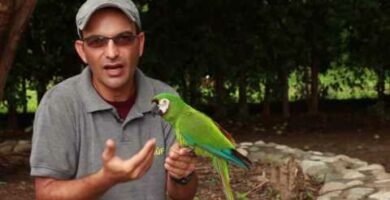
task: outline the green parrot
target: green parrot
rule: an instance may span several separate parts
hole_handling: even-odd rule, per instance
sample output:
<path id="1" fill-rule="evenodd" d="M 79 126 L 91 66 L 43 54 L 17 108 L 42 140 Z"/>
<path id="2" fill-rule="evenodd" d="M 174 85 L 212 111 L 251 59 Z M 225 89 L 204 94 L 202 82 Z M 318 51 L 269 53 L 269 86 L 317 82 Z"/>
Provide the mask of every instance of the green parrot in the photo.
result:
<path id="1" fill-rule="evenodd" d="M 221 177 L 227 199 L 233 200 L 234 196 L 230 184 L 228 162 L 249 170 L 251 163 L 249 159 L 235 150 L 235 142 L 228 132 L 226 131 L 209 117 L 193 108 L 187 104 L 178 96 L 168 93 L 160 93 L 154 97 L 152 101 L 156 104 L 151 112 L 157 114 L 161 115 L 163 119 L 170 123 L 175 130 L 178 143 L 182 146 L 186 146 L 192 148 L 197 156 L 210 157 L 214 167 Z"/>

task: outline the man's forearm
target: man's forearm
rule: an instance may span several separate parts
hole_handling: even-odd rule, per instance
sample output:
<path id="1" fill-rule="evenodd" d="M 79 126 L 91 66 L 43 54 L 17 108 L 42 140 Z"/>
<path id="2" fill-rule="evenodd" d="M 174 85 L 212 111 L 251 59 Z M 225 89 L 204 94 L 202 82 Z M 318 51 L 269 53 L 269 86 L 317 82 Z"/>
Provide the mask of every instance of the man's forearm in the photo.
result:
<path id="1" fill-rule="evenodd" d="M 194 173 L 191 180 L 188 184 L 185 185 L 181 185 L 172 180 L 168 175 L 167 180 L 167 191 L 170 198 L 174 200 L 188 200 L 193 199 L 196 193 L 198 182 L 196 173 Z"/>
<path id="2" fill-rule="evenodd" d="M 71 180 L 60 180 L 49 178 L 36 178 L 35 182 L 36 192 L 36 200 L 51 200 L 53 199 L 58 200 L 85 200 L 96 199 L 102 195 L 110 188 L 115 184 L 111 181 L 105 178 L 102 169 L 100 171 L 83 178 Z"/>

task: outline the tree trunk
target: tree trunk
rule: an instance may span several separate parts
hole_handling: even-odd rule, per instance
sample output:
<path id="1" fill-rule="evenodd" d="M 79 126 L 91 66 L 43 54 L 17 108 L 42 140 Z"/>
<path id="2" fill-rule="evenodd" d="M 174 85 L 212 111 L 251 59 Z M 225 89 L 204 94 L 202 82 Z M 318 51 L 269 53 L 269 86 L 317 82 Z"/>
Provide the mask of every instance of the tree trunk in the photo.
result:
<path id="1" fill-rule="evenodd" d="M 282 89 L 283 94 L 282 95 L 282 99 L 283 113 L 283 117 L 286 119 L 288 119 L 290 116 L 289 96 L 289 87 L 288 78 L 289 74 L 287 71 L 283 70 L 281 73 Z"/>
<path id="2" fill-rule="evenodd" d="M 27 81 L 25 77 L 23 77 L 22 80 L 22 93 L 23 109 L 23 114 L 26 114 L 27 113 L 28 105 L 27 89 L 26 83 Z"/>
<path id="3" fill-rule="evenodd" d="M 248 117 L 249 113 L 248 112 L 247 93 L 247 80 L 246 73 L 242 70 L 241 69 L 239 76 L 238 84 L 239 86 L 239 113 L 240 117 L 244 118 Z"/>
<path id="4" fill-rule="evenodd" d="M 376 88 L 378 96 L 378 101 L 384 101 L 385 97 L 385 81 L 386 77 L 385 75 L 385 71 L 383 67 L 378 68 L 380 69 L 375 70 L 377 74 L 378 78 L 378 81 L 376 85 Z"/>
<path id="5" fill-rule="evenodd" d="M 37 94 L 37 103 L 39 104 L 45 93 L 47 89 L 47 85 L 46 82 L 42 82 L 44 81 L 40 82 L 39 83 L 36 88 Z"/>
<path id="6" fill-rule="evenodd" d="M 312 115 L 317 115 L 318 113 L 318 89 L 319 79 L 318 74 L 319 76 L 318 67 L 319 62 L 315 57 L 311 66 L 311 80 L 310 95 L 309 114 Z"/>
<path id="7" fill-rule="evenodd" d="M 185 69 L 182 73 L 184 74 L 181 76 L 180 77 L 182 98 L 187 102 L 190 102 L 190 97 L 188 89 L 188 83 L 187 79 L 189 78 L 189 75 L 188 75 L 186 70 Z"/>
<path id="8" fill-rule="evenodd" d="M 7 128 L 10 130 L 16 130 L 18 127 L 17 115 L 17 111 L 16 102 L 11 98 L 7 100 L 8 110 L 8 116 L 7 121 L 8 119 Z"/>
<path id="9" fill-rule="evenodd" d="M 307 106 L 307 108 L 309 107 L 310 103 L 310 86 L 311 82 L 309 76 L 310 78 L 310 68 L 308 67 L 303 67 L 303 82 L 304 84 L 302 92 L 303 93 L 302 96 L 305 97 L 306 102 Z"/>
<path id="10" fill-rule="evenodd" d="M 219 69 L 215 74 L 215 97 L 215 109 L 216 113 L 215 114 L 216 118 L 221 118 L 225 116 L 226 116 L 227 111 L 225 107 L 224 106 L 224 102 L 226 95 L 226 90 L 224 86 L 223 73 Z"/>
<path id="11" fill-rule="evenodd" d="M 271 87 L 270 82 L 267 78 L 265 85 L 264 97 L 263 106 L 263 112 L 262 114 L 263 118 L 263 122 L 265 126 L 268 126 L 270 121 L 271 111 L 270 101 L 271 95 Z"/>
<path id="12" fill-rule="evenodd" d="M 189 87 L 188 85 L 189 95 L 190 101 L 189 101 L 191 105 L 197 105 L 199 103 L 199 99 L 201 99 L 200 95 L 199 94 L 197 85 L 198 83 L 195 77 L 191 75 L 191 71 L 188 75 L 189 81 Z"/>
<path id="13" fill-rule="evenodd" d="M 22 32 L 26 26 L 28 19 L 31 15 L 36 3 L 36 0 L 0 0 L 0 99 L 4 98 L 3 97 L 3 90 L 5 85 L 5 81 L 8 73 L 11 67 L 15 54 L 16 47 L 19 40 Z"/>

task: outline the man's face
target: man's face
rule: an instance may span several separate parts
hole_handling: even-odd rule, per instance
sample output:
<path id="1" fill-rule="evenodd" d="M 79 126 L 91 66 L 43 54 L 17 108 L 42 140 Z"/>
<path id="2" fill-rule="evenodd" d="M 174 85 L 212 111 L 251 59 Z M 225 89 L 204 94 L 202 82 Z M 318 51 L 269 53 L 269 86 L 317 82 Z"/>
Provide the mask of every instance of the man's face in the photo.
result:
<path id="1" fill-rule="evenodd" d="M 76 41 L 75 46 L 78 53 L 82 60 L 89 65 L 93 74 L 92 79 L 95 88 L 104 96 L 105 93 L 115 91 L 130 91 L 131 87 L 134 87 L 133 82 L 134 73 L 140 57 L 143 53 L 144 39 L 144 33 L 137 34 L 136 29 L 136 25 L 123 13 L 116 9 L 102 9 L 93 14 L 83 32 L 83 40 Z"/>

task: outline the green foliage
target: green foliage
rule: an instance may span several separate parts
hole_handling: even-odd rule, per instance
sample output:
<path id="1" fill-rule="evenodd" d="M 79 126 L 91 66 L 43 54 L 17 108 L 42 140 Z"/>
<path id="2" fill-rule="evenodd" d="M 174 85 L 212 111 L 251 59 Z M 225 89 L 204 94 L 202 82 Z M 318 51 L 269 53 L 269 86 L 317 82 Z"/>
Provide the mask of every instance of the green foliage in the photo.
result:
<path id="1" fill-rule="evenodd" d="M 331 99 L 349 99 L 372 98 L 376 98 L 377 96 L 375 89 L 375 85 L 377 81 L 376 74 L 372 70 L 365 68 L 360 68 L 358 72 L 358 70 L 353 71 L 350 69 L 343 67 L 333 67 L 320 77 L 322 89 L 322 93 L 323 97 Z"/>
<path id="2" fill-rule="evenodd" d="M 141 16 L 146 37 L 146 50 L 139 67 L 150 75 L 174 86 L 190 104 L 210 104 L 224 109 L 224 105 L 240 101 L 240 107 L 249 103 L 260 103 L 267 99 L 274 102 L 280 101 L 285 94 L 283 79 L 287 75 L 289 83 L 288 96 L 291 101 L 307 99 L 310 92 L 310 67 L 316 65 L 319 70 L 319 97 L 328 99 L 379 98 L 380 88 L 384 88 L 383 94 L 389 94 L 389 61 L 390 7 L 388 2 L 383 0 L 345 1 L 321 1 L 317 0 L 303 1 L 251 1 L 161 0 L 157 1 L 143 0 L 135 0 L 141 11 Z M 74 19 L 78 8 L 84 0 L 59 1 L 51 0 L 39 0 L 27 30 L 19 45 L 14 65 L 9 76 L 5 101 L 0 104 L 0 112 L 6 112 L 9 106 L 8 102 L 14 102 L 18 110 L 25 107 L 28 98 L 27 111 L 34 111 L 36 104 L 48 87 L 81 71 L 82 65 L 73 48 L 73 42 L 77 37 Z M 33 96 L 25 91 L 37 91 Z"/>

